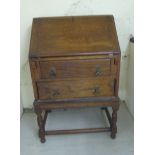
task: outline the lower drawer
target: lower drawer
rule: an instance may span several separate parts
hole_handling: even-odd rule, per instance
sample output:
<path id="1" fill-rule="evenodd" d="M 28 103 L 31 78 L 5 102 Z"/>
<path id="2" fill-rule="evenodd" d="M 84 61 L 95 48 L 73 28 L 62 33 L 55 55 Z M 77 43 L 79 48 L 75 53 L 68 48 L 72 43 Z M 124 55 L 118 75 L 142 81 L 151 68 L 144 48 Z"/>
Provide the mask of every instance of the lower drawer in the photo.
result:
<path id="1" fill-rule="evenodd" d="M 95 97 L 110 96 L 114 96 L 114 87 L 115 83 L 114 79 L 107 78 L 103 78 L 97 78 L 77 79 L 57 80 L 47 81 L 43 81 L 37 82 L 38 93 L 39 97 L 40 100 L 49 99 L 67 99 L 74 98 L 91 97 Z"/>

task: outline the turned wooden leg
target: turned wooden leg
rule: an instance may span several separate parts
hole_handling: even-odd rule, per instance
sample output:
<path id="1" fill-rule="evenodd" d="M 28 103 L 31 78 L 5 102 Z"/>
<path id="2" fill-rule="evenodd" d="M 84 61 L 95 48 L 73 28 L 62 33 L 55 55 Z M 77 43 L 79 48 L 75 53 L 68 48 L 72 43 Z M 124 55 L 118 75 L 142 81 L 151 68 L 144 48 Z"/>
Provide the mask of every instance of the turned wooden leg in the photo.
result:
<path id="1" fill-rule="evenodd" d="M 45 132 L 44 121 L 42 115 L 42 110 L 38 109 L 35 110 L 37 115 L 37 120 L 39 128 L 39 134 L 38 132 L 40 139 L 40 140 L 43 144 L 45 141 Z"/>
<path id="2" fill-rule="evenodd" d="M 117 112 L 119 108 L 119 103 L 118 106 L 116 106 L 112 107 L 112 111 L 113 109 L 112 114 L 112 118 L 111 131 L 111 138 L 114 139 L 115 139 L 117 131 L 117 124 L 116 126 L 117 118 Z"/>

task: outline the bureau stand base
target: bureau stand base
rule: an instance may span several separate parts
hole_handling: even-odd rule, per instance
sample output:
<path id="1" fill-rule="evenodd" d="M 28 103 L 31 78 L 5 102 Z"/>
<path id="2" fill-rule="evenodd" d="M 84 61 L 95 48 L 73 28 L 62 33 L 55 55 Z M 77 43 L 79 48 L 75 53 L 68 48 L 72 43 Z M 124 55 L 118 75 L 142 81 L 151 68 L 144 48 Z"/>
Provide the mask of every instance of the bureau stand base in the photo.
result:
<path id="1" fill-rule="evenodd" d="M 111 131 L 110 127 L 105 127 L 107 128 L 89 128 L 79 129 L 65 130 L 57 130 L 45 131 L 45 135 L 55 135 L 70 134 L 74 134 L 85 133 L 89 133 L 104 132 Z"/>
<path id="2" fill-rule="evenodd" d="M 114 139 L 116 137 L 117 129 L 116 123 L 117 119 L 117 111 L 119 107 L 119 104 L 116 105 L 118 106 L 112 106 L 112 115 L 110 115 L 110 113 L 107 107 L 102 107 L 101 110 L 104 110 L 105 113 L 107 118 L 110 125 L 110 127 L 98 128 L 86 128 L 80 129 L 64 130 L 53 130 L 45 131 L 45 126 L 48 114 L 52 110 L 49 110 L 38 108 L 38 106 L 35 107 L 35 111 L 37 115 L 37 120 L 39 128 L 39 133 L 38 133 L 41 143 L 43 143 L 47 140 L 45 140 L 45 135 L 54 135 L 71 134 L 88 133 L 106 132 L 110 131 L 111 133 L 111 138 Z"/>

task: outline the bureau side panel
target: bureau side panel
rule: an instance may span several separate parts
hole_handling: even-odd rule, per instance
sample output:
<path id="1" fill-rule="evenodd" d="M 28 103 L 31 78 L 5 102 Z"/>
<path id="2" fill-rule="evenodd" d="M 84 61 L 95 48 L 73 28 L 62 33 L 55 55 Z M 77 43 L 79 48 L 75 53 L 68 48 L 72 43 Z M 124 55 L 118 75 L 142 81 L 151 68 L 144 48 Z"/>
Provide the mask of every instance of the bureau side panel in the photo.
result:
<path id="1" fill-rule="evenodd" d="M 118 55 L 117 58 L 116 56 L 114 61 L 116 62 L 114 62 L 116 66 L 116 79 L 115 92 L 115 96 L 118 97 L 119 81 L 120 73 L 120 63 L 121 55 Z"/>
<path id="2" fill-rule="evenodd" d="M 29 60 L 30 68 L 32 82 L 34 94 L 35 99 L 38 99 L 39 95 L 38 97 L 38 92 L 36 82 L 38 75 L 37 70 L 37 66 L 35 61 Z"/>

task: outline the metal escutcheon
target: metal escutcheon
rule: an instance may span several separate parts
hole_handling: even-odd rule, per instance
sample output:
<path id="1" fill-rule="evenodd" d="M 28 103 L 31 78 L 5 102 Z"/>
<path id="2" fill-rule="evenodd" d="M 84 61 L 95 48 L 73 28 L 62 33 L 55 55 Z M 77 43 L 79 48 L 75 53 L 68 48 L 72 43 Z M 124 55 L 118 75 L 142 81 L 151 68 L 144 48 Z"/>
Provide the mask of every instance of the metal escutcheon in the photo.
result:
<path id="1" fill-rule="evenodd" d="M 56 77 L 56 71 L 55 67 L 53 67 L 50 69 L 49 76 L 52 77 Z"/>
<path id="2" fill-rule="evenodd" d="M 100 87 L 99 86 L 95 86 L 93 89 L 93 94 L 95 95 L 100 93 Z"/>
<path id="3" fill-rule="evenodd" d="M 53 90 L 52 92 L 52 96 L 55 97 L 60 95 L 60 94 L 59 90 Z"/>
<path id="4" fill-rule="evenodd" d="M 101 76 L 102 75 L 101 66 L 100 65 L 96 65 L 95 77 L 96 76 Z"/>

